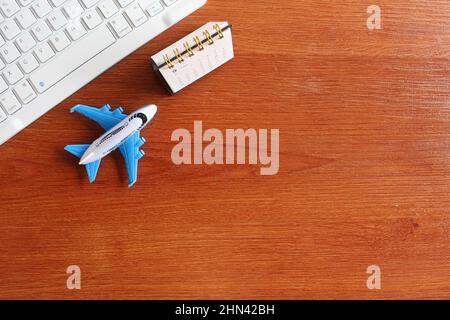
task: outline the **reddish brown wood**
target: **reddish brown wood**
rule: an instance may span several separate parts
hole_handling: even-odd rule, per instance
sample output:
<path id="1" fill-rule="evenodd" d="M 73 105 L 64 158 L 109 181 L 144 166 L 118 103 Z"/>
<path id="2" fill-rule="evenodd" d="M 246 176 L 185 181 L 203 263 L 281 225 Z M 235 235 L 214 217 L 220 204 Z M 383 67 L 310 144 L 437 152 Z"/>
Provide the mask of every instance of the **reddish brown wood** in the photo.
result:
<path id="1" fill-rule="evenodd" d="M 367 31 L 367 1 L 270 1 L 266 0 L 226 1 L 210 0 L 206 6 L 96 79 L 0 148 L 0 298 L 54 298 L 73 299 L 96 298 L 292 298 L 450 298 L 450 121 L 449 2 L 445 0 L 424 2 L 416 0 L 376 1 L 382 8 L 383 30 Z M 140 161 L 138 184 L 128 191 L 125 168 L 119 154 L 104 159 L 96 184 L 88 185 L 85 173 L 63 149 L 66 144 L 90 142 L 102 132 L 95 124 L 67 111 L 76 103 L 125 105 L 127 112 L 150 101 L 160 106 L 156 120 L 143 132 L 148 142 L 143 148 L 148 155 Z M 279 128 L 281 133 L 281 164 L 278 176 L 261 177 L 255 166 L 174 166 L 171 161 L 171 132 L 177 128 L 192 128 L 194 120 L 202 120 L 205 128 Z M 236 59 L 174 97 L 168 96 L 149 67 L 150 56 L 208 21 L 228 20 L 233 24 Z M 66 267 L 72 263 L 82 267 L 82 290 L 66 290 Z M 366 289 L 366 268 L 375 263 L 382 269 L 382 290 L 373 291 Z"/>

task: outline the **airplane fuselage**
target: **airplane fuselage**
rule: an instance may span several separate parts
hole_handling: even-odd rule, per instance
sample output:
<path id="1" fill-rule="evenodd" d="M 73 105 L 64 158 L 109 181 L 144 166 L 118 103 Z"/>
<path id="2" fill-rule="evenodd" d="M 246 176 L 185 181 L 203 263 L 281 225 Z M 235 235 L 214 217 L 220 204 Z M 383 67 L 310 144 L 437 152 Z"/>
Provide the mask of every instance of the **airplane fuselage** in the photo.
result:
<path id="1" fill-rule="evenodd" d="M 154 105 L 149 105 L 134 112 L 128 116 L 93 142 L 80 159 L 80 164 L 85 165 L 103 158 L 116 149 L 127 139 L 133 134 L 143 129 L 152 119 L 156 115 L 157 107 Z"/>

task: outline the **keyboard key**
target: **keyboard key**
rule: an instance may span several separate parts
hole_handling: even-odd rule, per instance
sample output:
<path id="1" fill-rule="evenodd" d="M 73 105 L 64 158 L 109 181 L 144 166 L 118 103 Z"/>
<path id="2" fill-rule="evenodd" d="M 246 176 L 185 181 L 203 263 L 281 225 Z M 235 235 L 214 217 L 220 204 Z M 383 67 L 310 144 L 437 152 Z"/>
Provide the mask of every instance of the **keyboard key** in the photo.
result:
<path id="1" fill-rule="evenodd" d="M 89 60 L 100 52 L 112 45 L 115 41 L 115 37 L 111 33 L 106 25 L 103 25 L 98 28 L 90 32 L 89 34 L 73 44 L 70 50 L 65 51 L 58 55 L 50 62 L 33 73 L 30 78 L 32 84 L 38 91 L 40 93 L 44 92 L 67 75 Z"/>
<path id="2" fill-rule="evenodd" d="M 61 29 L 66 23 L 67 25 L 67 19 L 66 19 L 61 11 L 61 10 L 56 9 L 58 10 L 55 10 L 48 15 L 47 19 L 54 31 Z"/>
<path id="3" fill-rule="evenodd" d="M 175 3 L 177 0 L 163 0 L 167 7 L 168 6 L 169 6 Z"/>
<path id="4" fill-rule="evenodd" d="M 18 0 L 20 4 L 24 7 L 26 7 L 30 5 L 34 0 Z"/>
<path id="5" fill-rule="evenodd" d="M 25 80 L 20 83 L 13 89 L 15 93 L 19 98 L 23 104 L 26 104 L 30 102 L 36 98 L 37 96 L 27 80 Z"/>
<path id="6" fill-rule="evenodd" d="M 164 8 L 162 4 L 158 1 L 150 0 L 140 0 L 139 3 L 142 9 L 147 11 L 148 14 L 152 17 L 156 16 L 158 14 L 164 10 Z"/>
<path id="7" fill-rule="evenodd" d="M 14 64 L 12 64 L 3 71 L 3 75 L 4 75 L 8 83 L 12 85 L 13 84 L 17 83 L 19 80 L 23 78 L 23 74 L 18 67 Z"/>
<path id="8" fill-rule="evenodd" d="M 0 69 L 1 71 L 4 67 L 5 69 L 5 65 L 1 59 L 0 60 Z"/>
<path id="9" fill-rule="evenodd" d="M 57 7 L 64 3 L 66 0 L 50 0 L 51 4 L 55 7 Z"/>
<path id="10" fill-rule="evenodd" d="M 93 29 L 102 22 L 102 20 L 96 10 L 91 10 L 93 11 L 89 12 L 83 16 L 83 20 L 86 24 L 89 29 Z"/>
<path id="11" fill-rule="evenodd" d="M 35 37 L 38 41 L 42 41 L 51 35 L 52 32 L 51 31 L 49 27 L 45 21 L 39 21 L 38 23 L 34 25 L 31 29 L 31 31 Z"/>
<path id="12" fill-rule="evenodd" d="M 0 28 L 4 36 L 7 40 L 10 40 L 17 36 L 20 32 L 20 30 L 16 23 L 15 24 L 14 20 L 8 20 L 1 25 Z"/>
<path id="13" fill-rule="evenodd" d="M 24 32 L 18 36 L 16 40 L 16 42 L 20 50 L 25 53 L 35 46 L 36 44 L 35 40 L 32 37 L 29 32 Z"/>
<path id="14" fill-rule="evenodd" d="M 18 50 L 12 42 L 8 42 L 1 48 L 0 49 L 0 55 L 2 56 L 6 63 L 10 63 L 16 60 L 20 55 L 19 51 Z"/>
<path id="15" fill-rule="evenodd" d="M 43 43 L 35 49 L 34 52 L 40 62 L 43 63 L 47 61 L 55 55 L 55 54 L 51 47 L 47 43 Z"/>
<path id="16" fill-rule="evenodd" d="M 83 3 L 86 8 L 90 8 L 96 4 L 99 0 L 82 0 Z"/>
<path id="17" fill-rule="evenodd" d="M 34 12 L 37 16 L 37 17 L 41 18 L 48 14 L 52 9 L 48 2 L 45 0 L 37 0 L 31 7 Z"/>
<path id="18" fill-rule="evenodd" d="M 7 116 L 4 111 L 0 108 L 0 123 L 7 119 Z"/>
<path id="19" fill-rule="evenodd" d="M 20 58 L 18 62 L 23 71 L 28 74 L 29 73 L 35 70 L 39 65 L 39 64 L 35 57 L 30 53 Z"/>
<path id="20" fill-rule="evenodd" d="M 8 114 L 12 114 L 18 111 L 22 107 L 20 103 L 15 96 L 11 91 L 6 92 L 0 96 L 0 103 L 5 110 L 6 110 Z"/>
<path id="21" fill-rule="evenodd" d="M 4 16 L 8 18 L 10 17 L 20 10 L 20 8 L 16 2 L 15 0 L 4 0 L 0 1 L 0 9 Z"/>
<path id="22" fill-rule="evenodd" d="M 7 83 L 3 80 L 4 79 L 0 77 L 0 93 L 4 92 L 8 87 Z"/>
<path id="23" fill-rule="evenodd" d="M 56 51 L 60 52 L 70 44 L 70 40 L 67 37 L 64 32 L 58 32 L 50 37 L 50 41 Z"/>
<path id="24" fill-rule="evenodd" d="M 76 41 L 77 40 L 85 34 L 86 34 L 86 31 L 80 21 L 77 20 L 72 23 L 66 28 L 67 32 L 72 40 L 72 41 Z"/>
<path id="25" fill-rule="evenodd" d="M 125 13 L 134 26 L 135 27 L 137 27 L 141 25 L 148 20 L 145 14 L 137 3 L 136 3 L 131 6 L 125 10 Z"/>
<path id="26" fill-rule="evenodd" d="M 116 5 L 113 1 L 114 0 L 104 0 L 99 6 L 99 8 L 101 12 L 105 18 L 108 18 L 112 16 L 119 11 Z"/>
<path id="27" fill-rule="evenodd" d="M 63 8 L 64 12 L 69 19 L 73 19 L 79 16 L 83 13 L 83 9 L 77 0 L 70 0 L 65 4 Z"/>
<path id="28" fill-rule="evenodd" d="M 0 34 L 0 46 L 4 45 L 5 43 L 5 42 L 2 36 Z"/>
<path id="29" fill-rule="evenodd" d="M 122 8 L 126 7 L 127 6 L 133 2 L 135 1 L 133 0 L 117 0 L 117 1 Z"/>
<path id="30" fill-rule="evenodd" d="M 111 19 L 110 24 L 117 35 L 120 38 L 124 36 L 132 30 L 130 26 L 126 20 L 123 16 L 124 15 L 119 15 Z"/>
<path id="31" fill-rule="evenodd" d="M 21 12 L 15 16 L 17 17 L 15 17 L 19 25 L 22 29 L 27 29 L 37 21 L 33 14 L 32 13 L 28 8 L 24 8 L 20 11 Z"/>

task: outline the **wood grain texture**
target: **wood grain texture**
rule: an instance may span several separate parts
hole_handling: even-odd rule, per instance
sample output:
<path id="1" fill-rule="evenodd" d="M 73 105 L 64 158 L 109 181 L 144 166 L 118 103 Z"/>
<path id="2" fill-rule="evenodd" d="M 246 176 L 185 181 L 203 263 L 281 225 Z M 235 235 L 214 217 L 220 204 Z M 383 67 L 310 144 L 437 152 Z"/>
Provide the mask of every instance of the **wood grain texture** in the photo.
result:
<path id="1" fill-rule="evenodd" d="M 383 30 L 370 32 L 366 27 L 366 8 L 375 1 L 267 0 L 228 1 L 210 0 L 207 5 L 97 78 L 0 148 L 0 298 L 51 298 L 74 299 L 99 298 L 177 299 L 206 298 L 291 299 L 450 298 L 450 32 L 450 4 L 449 0 L 420 1 L 416 0 L 376 1 L 382 7 Z M 151 101 L 161 107 L 156 119 L 143 133 L 148 142 L 142 147 L 148 155 L 140 161 L 139 182 L 128 191 L 125 167 L 118 153 L 103 161 L 96 183 L 89 186 L 85 173 L 63 149 L 66 144 L 92 142 L 101 132 L 96 124 L 67 111 L 76 103 L 123 105 L 127 112 Z M 171 132 L 177 128 L 193 128 L 193 120 L 202 120 L 204 128 L 280 128 L 280 173 L 275 176 L 260 176 L 256 166 L 175 166 L 171 161 Z M 148 57 L 208 21 L 227 20 L 233 24 L 236 59 L 174 97 L 168 96 L 148 66 Z M 373 291 L 366 289 L 366 268 L 373 263 L 382 269 L 382 290 Z M 82 290 L 66 290 L 66 268 L 75 263 L 82 269 Z"/>

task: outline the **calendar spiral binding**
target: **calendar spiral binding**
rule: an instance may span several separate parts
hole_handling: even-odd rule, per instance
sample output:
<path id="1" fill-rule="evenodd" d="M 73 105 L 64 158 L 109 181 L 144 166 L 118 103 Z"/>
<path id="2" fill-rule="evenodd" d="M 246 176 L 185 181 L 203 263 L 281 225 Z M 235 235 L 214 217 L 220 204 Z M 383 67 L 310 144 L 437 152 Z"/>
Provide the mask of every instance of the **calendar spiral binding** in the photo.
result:
<path id="1" fill-rule="evenodd" d="M 193 44 L 186 42 L 183 43 L 184 48 L 180 50 L 177 48 L 172 51 L 174 52 L 170 54 L 163 54 L 163 58 L 164 62 L 161 66 L 158 66 L 158 69 L 167 66 L 171 69 L 175 67 L 175 63 L 177 62 L 181 65 L 185 61 L 184 57 L 191 57 L 195 55 L 196 50 L 200 51 L 204 50 L 206 45 L 213 45 L 216 40 L 220 40 L 224 38 L 224 34 L 223 34 L 226 30 L 231 29 L 231 24 L 221 28 L 218 23 L 213 26 L 214 31 L 204 30 L 203 34 L 200 38 L 198 35 L 193 37 Z"/>

